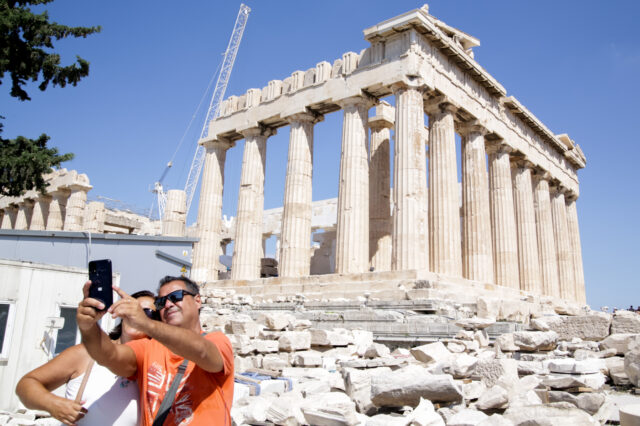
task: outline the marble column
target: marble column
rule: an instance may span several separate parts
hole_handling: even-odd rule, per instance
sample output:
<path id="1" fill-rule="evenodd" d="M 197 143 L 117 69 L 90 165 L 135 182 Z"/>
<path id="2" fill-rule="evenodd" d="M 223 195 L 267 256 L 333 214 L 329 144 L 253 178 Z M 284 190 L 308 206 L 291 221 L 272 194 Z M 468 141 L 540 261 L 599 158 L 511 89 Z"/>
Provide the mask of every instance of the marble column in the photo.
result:
<path id="1" fill-rule="evenodd" d="M 236 222 L 236 231 L 232 263 L 231 278 L 235 280 L 251 280 L 260 278 L 262 242 L 262 221 L 264 205 L 264 188 L 266 157 L 266 142 L 270 133 L 260 128 L 252 128 L 242 132 L 245 139 Z"/>
<path id="2" fill-rule="evenodd" d="M 227 150 L 234 146 L 234 142 L 222 139 L 207 142 L 203 144 L 206 150 L 198 210 L 198 231 L 200 238 L 198 242 L 194 243 L 193 254 L 193 263 L 190 276 L 194 280 L 199 283 L 214 281 L 218 279 L 219 256 L 223 254 L 221 245 L 222 221 L 222 204 L 224 185 L 224 170 Z"/>
<path id="3" fill-rule="evenodd" d="M 33 210 L 33 200 L 24 199 L 18 203 L 18 209 L 14 226 L 14 229 L 19 230 L 25 230 L 29 229 L 29 224 Z"/>
<path id="4" fill-rule="evenodd" d="M 526 160 L 518 159 L 512 163 L 514 201 L 518 247 L 518 257 L 520 281 L 520 289 L 535 294 L 542 294 L 541 278 L 535 214 L 532 181 L 532 164 Z"/>
<path id="5" fill-rule="evenodd" d="M 285 277 L 301 277 L 310 275 L 311 248 L 312 192 L 313 160 L 313 144 L 314 124 L 321 118 L 312 114 L 306 113 L 299 113 L 287 118 L 290 125 L 290 136 L 285 184 L 281 233 L 280 240 L 279 275 Z"/>
<path id="6" fill-rule="evenodd" d="M 574 293 L 576 302 L 586 303 L 585 283 L 583 265 L 581 245 L 578 218 L 575 195 L 566 196 L 567 223 L 573 258 L 575 288 Z"/>
<path id="7" fill-rule="evenodd" d="M 87 196 L 87 193 L 90 188 L 82 185 L 69 185 L 70 195 L 66 204 L 66 210 L 63 229 L 66 231 L 81 231 L 84 227 L 84 220 Z"/>
<path id="8" fill-rule="evenodd" d="M 553 297 L 560 297 L 560 290 L 558 278 L 558 267 L 553 223 L 552 219 L 550 195 L 549 188 L 549 180 L 550 176 L 548 172 L 537 171 L 534 175 L 534 206 L 536 218 L 536 222 L 538 245 L 542 287 L 542 294 Z"/>
<path id="9" fill-rule="evenodd" d="M 560 187 L 556 186 L 552 188 L 551 195 L 552 218 L 554 229 L 554 234 L 557 252 L 558 272 L 559 279 L 560 297 L 566 300 L 575 300 L 574 289 L 575 283 L 573 259 L 573 254 L 569 232 L 567 218 L 567 211 L 565 202 L 564 189 Z"/>
<path id="10" fill-rule="evenodd" d="M 391 195 L 390 176 L 390 130 L 394 125 L 395 109 L 385 102 L 381 102 L 376 108 L 374 117 L 369 118 L 369 127 L 371 131 L 369 173 L 369 255 L 370 267 L 375 271 L 391 271 L 392 245 L 391 235 L 392 231 L 390 193 Z"/>
<path id="11" fill-rule="evenodd" d="M 32 217 L 29 230 L 46 230 L 46 222 L 48 215 L 50 202 L 51 204 L 52 197 L 47 195 L 39 195 L 34 204 Z"/>
<path id="12" fill-rule="evenodd" d="M 489 194 L 491 217 L 493 252 L 495 282 L 499 285 L 519 289 L 519 278 L 517 244 L 517 233 L 515 219 L 510 159 L 509 154 L 511 148 L 503 144 L 496 143 L 489 146 L 487 150 L 489 157 Z"/>
<path id="13" fill-rule="evenodd" d="M 400 84 L 392 86 L 396 103 L 395 120 L 393 197 L 392 234 L 392 270 L 424 270 L 429 269 L 427 200 L 426 162 L 424 135 L 424 106 L 422 92 L 417 88 Z"/>
<path id="14" fill-rule="evenodd" d="M 103 233 L 106 214 L 105 206 L 103 202 L 92 201 L 87 204 L 87 207 L 85 212 L 84 229 L 89 232 L 96 233 Z"/>
<path id="15" fill-rule="evenodd" d="M 434 103 L 425 106 L 426 111 L 429 115 L 429 232 L 430 244 L 429 248 L 431 271 L 445 275 L 462 277 L 462 262 L 460 216 L 460 200 L 457 176 L 454 118 L 455 107 L 449 103 Z"/>
<path id="16" fill-rule="evenodd" d="M 336 273 L 361 273 L 369 270 L 369 175 L 368 152 L 368 111 L 372 104 L 371 100 L 364 97 L 357 96 L 340 101 L 340 104 L 344 111 L 343 122 L 341 159 L 337 214 Z"/>
<path id="17" fill-rule="evenodd" d="M 62 230 L 65 216 L 67 199 L 70 196 L 68 191 L 59 190 L 49 193 L 52 197 L 52 201 L 49 206 L 49 214 L 46 223 L 46 230 L 55 231 Z"/>
<path id="18" fill-rule="evenodd" d="M 176 189 L 167 191 L 167 196 L 164 213 L 164 217 L 162 219 L 162 235 L 178 237 L 185 236 L 186 230 L 186 192 L 183 190 L 174 190 Z"/>
<path id="19" fill-rule="evenodd" d="M 0 229 L 14 229 L 14 225 L 16 221 L 17 211 L 17 206 L 11 205 L 4 209 L 4 214 L 1 225 L 0 224 Z"/>
<path id="20" fill-rule="evenodd" d="M 462 158 L 461 164 L 462 178 L 462 232 L 463 277 L 469 279 L 483 282 L 494 283 L 494 278 L 491 233 L 491 220 L 489 202 L 489 188 L 484 135 L 487 131 L 482 127 L 474 123 L 470 123 L 460 126 Z"/>

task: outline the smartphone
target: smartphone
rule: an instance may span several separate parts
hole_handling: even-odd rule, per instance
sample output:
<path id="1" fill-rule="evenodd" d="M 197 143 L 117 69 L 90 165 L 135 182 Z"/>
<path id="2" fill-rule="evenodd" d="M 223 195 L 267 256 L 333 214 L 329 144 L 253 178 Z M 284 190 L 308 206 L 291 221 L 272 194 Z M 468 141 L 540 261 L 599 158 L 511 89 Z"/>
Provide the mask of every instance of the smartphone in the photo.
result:
<path id="1" fill-rule="evenodd" d="M 102 302 L 105 306 L 104 310 L 108 309 L 113 303 L 112 276 L 112 264 L 110 259 L 100 260 L 90 261 L 88 266 L 89 272 L 89 279 L 92 283 L 89 290 L 89 297 L 96 299 Z"/>

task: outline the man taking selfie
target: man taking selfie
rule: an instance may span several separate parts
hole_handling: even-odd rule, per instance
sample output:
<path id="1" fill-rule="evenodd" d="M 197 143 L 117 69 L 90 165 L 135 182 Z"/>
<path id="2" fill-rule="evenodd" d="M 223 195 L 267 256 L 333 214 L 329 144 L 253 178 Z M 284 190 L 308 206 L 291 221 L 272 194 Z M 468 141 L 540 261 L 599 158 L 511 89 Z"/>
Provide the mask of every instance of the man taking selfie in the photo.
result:
<path id="1" fill-rule="evenodd" d="M 188 278 L 167 276 L 161 280 L 155 303 L 162 322 L 150 320 L 134 299 L 118 288 L 113 288 L 122 298 L 106 311 L 101 301 L 88 297 L 90 282 L 84 285 L 84 300 L 79 304 L 77 319 L 83 342 L 92 358 L 119 376 L 138 379 L 143 425 L 209 425 L 214 424 L 231 425 L 230 411 L 233 397 L 233 383 L 234 379 L 233 354 L 229 339 L 221 331 L 203 335 L 198 314 L 202 303 L 198 286 Z M 119 345 L 113 344 L 105 333 L 98 327 L 97 322 L 108 311 L 113 317 L 121 319 L 152 338 Z"/>

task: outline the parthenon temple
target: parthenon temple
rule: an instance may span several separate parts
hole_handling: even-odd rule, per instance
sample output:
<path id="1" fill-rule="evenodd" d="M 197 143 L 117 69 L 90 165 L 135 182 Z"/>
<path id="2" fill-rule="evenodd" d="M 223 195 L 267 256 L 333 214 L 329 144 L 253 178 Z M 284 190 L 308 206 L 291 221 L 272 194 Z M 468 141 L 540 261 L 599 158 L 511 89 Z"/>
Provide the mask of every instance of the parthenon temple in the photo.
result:
<path id="1" fill-rule="evenodd" d="M 299 290 L 341 281 L 347 287 L 396 277 L 457 282 L 462 293 L 466 287 L 519 296 L 559 298 L 577 304 L 585 304 L 585 289 L 576 203 L 579 193 L 577 170 L 585 167 L 586 159 L 579 146 L 566 134 L 555 135 L 475 61 L 473 51 L 480 41 L 430 15 L 426 5 L 364 30 L 364 37 L 371 45 L 359 53 L 347 52 L 332 63 L 324 61 L 305 71 L 296 71 L 283 80 L 271 80 L 263 89 L 253 88 L 241 96 L 231 96 L 222 103 L 220 117 L 210 123 L 209 136 L 199 142 L 207 148 L 198 215 L 199 241 L 194 248 L 192 275 L 199 283 L 218 281 L 217 260 L 222 253 L 222 200 L 226 152 L 240 139 L 245 139 L 230 279 L 215 283 L 256 294 L 272 288 L 275 295 L 289 284 Z M 310 276 L 314 126 L 327 114 L 341 110 L 343 115 L 335 248 L 335 271 L 321 278 Z M 260 279 L 266 153 L 269 137 L 284 125 L 289 127 L 289 146 L 279 242 L 279 277 Z M 456 150 L 456 132 L 461 138 L 461 153 Z M 461 166 L 461 184 L 457 170 Z"/>

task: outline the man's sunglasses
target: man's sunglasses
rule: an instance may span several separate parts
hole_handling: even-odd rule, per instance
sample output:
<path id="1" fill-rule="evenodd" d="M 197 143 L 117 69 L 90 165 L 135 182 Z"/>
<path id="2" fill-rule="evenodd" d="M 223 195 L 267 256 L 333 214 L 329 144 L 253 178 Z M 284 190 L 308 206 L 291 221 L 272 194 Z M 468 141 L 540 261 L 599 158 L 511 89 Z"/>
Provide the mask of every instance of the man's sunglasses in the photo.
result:
<path id="1" fill-rule="evenodd" d="M 165 296 L 159 297 L 156 298 L 154 303 L 158 311 L 164 308 L 166 303 L 167 299 L 171 301 L 174 305 L 178 302 L 182 301 L 185 295 L 196 296 L 196 295 L 192 293 L 185 290 L 177 290 L 170 293 Z"/>
<path id="2" fill-rule="evenodd" d="M 148 308 L 143 308 L 143 310 L 146 316 L 151 319 L 154 320 L 158 320 L 159 318 L 158 312 L 159 311 Z"/>

